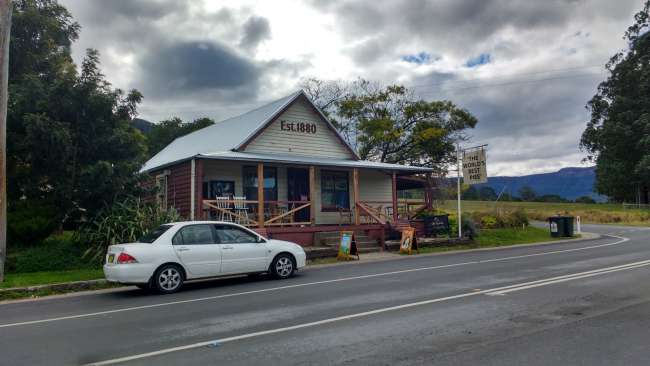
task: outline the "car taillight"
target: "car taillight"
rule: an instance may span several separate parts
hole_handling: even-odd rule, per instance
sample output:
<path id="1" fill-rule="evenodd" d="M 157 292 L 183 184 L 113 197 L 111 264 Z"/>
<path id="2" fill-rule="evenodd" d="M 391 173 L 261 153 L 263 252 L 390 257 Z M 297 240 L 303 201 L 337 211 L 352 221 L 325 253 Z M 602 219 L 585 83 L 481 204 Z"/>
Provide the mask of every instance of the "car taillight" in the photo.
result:
<path id="1" fill-rule="evenodd" d="M 120 253 L 117 259 L 117 263 L 120 264 L 137 263 L 137 260 L 132 256 L 126 253 L 122 252 L 123 253 Z"/>

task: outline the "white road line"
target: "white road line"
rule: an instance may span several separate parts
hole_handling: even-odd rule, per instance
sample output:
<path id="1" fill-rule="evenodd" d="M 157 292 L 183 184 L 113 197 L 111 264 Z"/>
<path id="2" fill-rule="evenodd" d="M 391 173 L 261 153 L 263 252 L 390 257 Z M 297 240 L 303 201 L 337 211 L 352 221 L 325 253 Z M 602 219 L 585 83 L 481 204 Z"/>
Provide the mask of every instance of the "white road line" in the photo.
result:
<path id="1" fill-rule="evenodd" d="M 567 275 L 559 276 L 541 280 L 529 282 L 524 284 L 519 284 L 501 288 L 497 290 L 493 290 L 485 294 L 490 295 L 503 295 L 512 292 L 558 283 L 579 279 L 586 278 L 609 273 L 631 269 L 642 267 L 650 265 L 650 260 L 644 260 L 646 261 L 635 262 L 617 266 L 609 267 Z"/>
<path id="2" fill-rule="evenodd" d="M 365 275 L 348 277 L 290 285 L 220 295 L 191 299 L 121 308 L 103 311 L 34 320 L 4 324 L 0 324 L 0 328 L 4 328 L 29 325 L 100 316 L 117 313 L 184 304 L 207 301 L 240 296 L 311 286 L 333 283 L 379 277 L 407 273 L 448 268 L 478 264 L 511 260 L 569 252 L 580 251 L 617 245 L 628 241 L 630 239 L 617 236 L 609 235 L 618 239 L 616 242 L 577 248 L 558 250 L 546 252 L 498 258 L 465 262 L 443 265 L 416 268 Z"/>
<path id="3" fill-rule="evenodd" d="M 110 365 L 152 357 L 171 353 L 214 345 L 268 335 L 280 333 L 347 320 L 355 319 L 383 313 L 463 298 L 484 294 L 497 294 L 523 290 L 531 288 L 549 285 L 618 271 L 629 270 L 646 266 L 650 266 L 649 260 L 611 267 L 607 267 L 594 270 L 523 283 L 490 289 L 465 293 L 444 297 L 410 303 L 367 311 L 290 326 L 243 334 L 214 340 L 205 341 L 139 354 L 96 362 L 85 365 L 101 366 Z"/>

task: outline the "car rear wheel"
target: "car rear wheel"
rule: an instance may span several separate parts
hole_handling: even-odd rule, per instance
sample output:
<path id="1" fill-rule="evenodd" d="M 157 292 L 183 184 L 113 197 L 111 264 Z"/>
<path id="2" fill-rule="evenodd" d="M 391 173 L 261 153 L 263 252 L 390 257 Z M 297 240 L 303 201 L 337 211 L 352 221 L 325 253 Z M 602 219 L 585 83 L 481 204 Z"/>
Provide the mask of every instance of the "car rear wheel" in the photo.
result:
<path id="1" fill-rule="evenodd" d="M 288 254 L 281 254 L 276 256 L 271 265 L 270 271 L 273 276 L 278 279 L 285 279 L 290 277 L 294 274 L 295 270 L 295 266 L 293 258 Z"/>
<path id="2" fill-rule="evenodd" d="M 184 281 L 184 276 L 182 271 L 180 267 L 176 265 L 170 264 L 169 265 L 165 265 L 159 268 L 154 275 L 153 284 L 158 292 L 165 294 L 173 293 L 177 291 L 181 288 Z"/>

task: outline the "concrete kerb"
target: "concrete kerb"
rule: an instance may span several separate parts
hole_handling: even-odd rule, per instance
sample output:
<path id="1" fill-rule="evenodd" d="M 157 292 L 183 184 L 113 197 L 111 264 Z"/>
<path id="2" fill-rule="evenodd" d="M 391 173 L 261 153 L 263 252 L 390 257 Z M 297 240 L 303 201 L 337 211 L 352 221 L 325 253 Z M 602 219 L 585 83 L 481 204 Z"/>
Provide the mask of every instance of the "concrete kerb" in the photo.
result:
<path id="1" fill-rule="evenodd" d="M 512 248 L 520 248 L 540 246 L 555 244 L 560 244 L 576 242 L 596 240 L 603 236 L 599 234 L 593 233 L 582 232 L 581 237 L 577 238 L 565 239 L 525 244 L 517 244 L 494 247 L 470 249 L 451 250 L 449 251 L 428 253 L 413 255 L 401 255 L 397 252 L 391 251 L 386 251 L 374 253 L 369 253 L 361 256 L 361 260 L 345 261 L 334 263 L 319 264 L 309 265 L 307 269 L 312 268 L 319 268 L 344 265 L 349 264 L 356 264 L 373 262 L 389 260 L 414 258 L 428 256 L 437 256 L 476 252 L 505 250 Z"/>
<path id="2" fill-rule="evenodd" d="M 589 241 L 601 238 L 599 234 L 583 232 L 581 237 L 568 239 L 526 244 L 517 244 L 498 247 L 457 250 L 421 254 L 408 256 L 386 251 L 374 253 L 368 253 L 362 256 L 361 260 L 322 264 L 309 264 L 304 270 L 337 266 L 352 264 L 369 263 L 391 260 L 406 260 L 426 256 L 435 256 L 484 251 L 495 251 L 513 248 L 529 247 L 585 241 Z M 45 289 L 58 290 L 69 290 L 74 292 L 66 294 L 60 294 L 36 298 L 31 298 L 12 300 L 0 301 L 0 304 L 20 302 L 71 296 L 77 296 L 91 294 L 113 292 L 129 290 L 136 287 L 131 286 L 94 290 L 84 290 L 93 285 L 106 283 L 107 281 L 103 279 L 80 281 L 23 287 L 0 289 L 0 293 L 13 292 L 34 292 Z"/>

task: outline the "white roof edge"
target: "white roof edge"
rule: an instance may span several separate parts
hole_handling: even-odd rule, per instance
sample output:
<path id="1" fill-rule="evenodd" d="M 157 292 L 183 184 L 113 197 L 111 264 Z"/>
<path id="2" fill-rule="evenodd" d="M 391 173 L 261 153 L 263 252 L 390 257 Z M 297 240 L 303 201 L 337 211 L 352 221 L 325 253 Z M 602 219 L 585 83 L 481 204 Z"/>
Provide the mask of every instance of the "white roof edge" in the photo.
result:
<path id="1" fill-rule="evenodd" d="M 361 160 L 334 159 L 320 158 L 314 158 L 307 156 L 290 156 L 266 154 L 256 154 L 236 152 L 224 152 L 226 153 L 204 154 L 198 155 L 191 158 L 201 158 L 217 160 L 242 161 L 258 161 L 265 162 L 304 165 L 331 166 L 345 168 L 361 168 L 374 169 L 395 170 L 417 172 L 434 172 L 433 168 L 396 164 L 375 162 L 371 161 Z"/>

